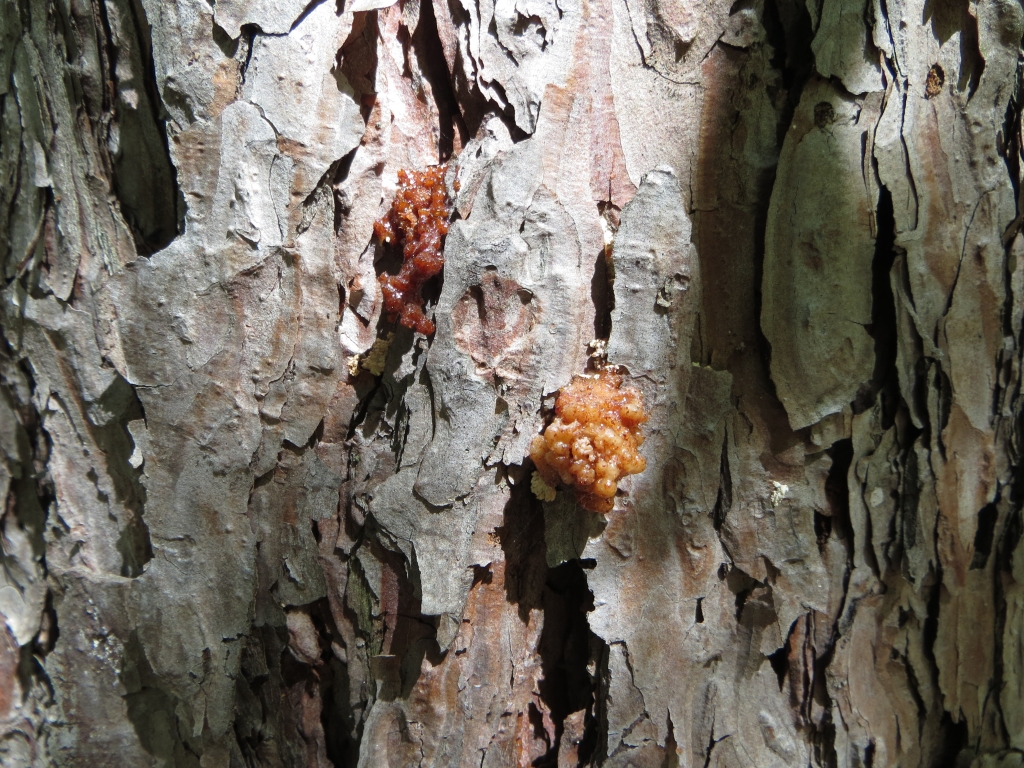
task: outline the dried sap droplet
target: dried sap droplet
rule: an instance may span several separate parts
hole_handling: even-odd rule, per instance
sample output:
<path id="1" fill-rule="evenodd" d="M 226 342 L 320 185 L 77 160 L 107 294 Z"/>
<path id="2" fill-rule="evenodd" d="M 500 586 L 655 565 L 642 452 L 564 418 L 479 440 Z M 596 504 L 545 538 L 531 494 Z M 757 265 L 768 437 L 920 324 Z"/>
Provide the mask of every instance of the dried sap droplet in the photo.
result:
<path id="1" fill-rule="evenodd" d="M 389 319 L 426 335 L 432 334 L 436 326 L 423 312 L 424 300 L 421 294 L 423 283 L 441 272 L 444 264 L 443 246 L 452 210 L 444 181 L 447 168 L 447 164 L 431 167 L 422 172 L 402 170 L 398 172 L 399 186 L 389 212 L 374 223 L 374 231 L 381 243 L 401 245 L 403 254 L 403 263 L 398 275 L 383 274 L 380 278 L 385 311 Z"/>
<path id="2" fill-rule="evenodd" d="M 619 480 L 624 476 L 642 472 L 647 464 L 638 450 L 644 439 L 639 427 L 648 418 L 640 392 L 632 387 L 622 387 L 622 376 L 606 368 L 594 376 L 576 376 L 571 383 L 560 391 L 555 407 L 556 417 L 541 435 L 537 435 L 531 444 L 530 455 L 545 485 L 553 488 L 560 483 L 574 487 L 579 504 L 594 512 L 607 513 L 613 508 Z"/>

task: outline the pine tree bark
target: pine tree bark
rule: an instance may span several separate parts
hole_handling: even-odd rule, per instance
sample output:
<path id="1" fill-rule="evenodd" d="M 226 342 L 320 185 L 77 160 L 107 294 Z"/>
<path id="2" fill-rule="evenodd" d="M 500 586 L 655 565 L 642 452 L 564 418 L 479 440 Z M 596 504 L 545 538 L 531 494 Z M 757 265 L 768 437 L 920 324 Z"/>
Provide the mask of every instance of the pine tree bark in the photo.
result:
<path id="1" fill-rule="evenodd" d="M 851 0 L 423 2 L 267 0 L 1 0 L 0 5 L 0 490 L 0 764 L 15 766 L 1015 766 L 1024 764 L 1024 553 L 1021 542 L 1021 356 L 1024 326 L 1020 90 L 1024 7 L 1016 0 Z M 608 517 L 583 510 L 566 490 L 548 503 L 530 493 L 529 442 L 547 420 L 557 393 L 598 348 L 647 400 L 646 471 L 627 479 Z M 377 276 L 396 265 L 371 234 L 397 187 L 397 170 L 448 162 L 455 211 L 442 278 L 427 288 L 437 331 L 430 339 L 387 321 Z"/>

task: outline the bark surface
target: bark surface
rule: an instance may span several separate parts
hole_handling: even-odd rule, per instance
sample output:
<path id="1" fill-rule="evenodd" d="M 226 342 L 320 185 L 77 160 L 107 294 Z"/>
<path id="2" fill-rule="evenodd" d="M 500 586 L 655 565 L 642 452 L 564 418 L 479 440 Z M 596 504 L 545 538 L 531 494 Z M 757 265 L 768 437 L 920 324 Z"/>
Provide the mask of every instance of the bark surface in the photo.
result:
<path id="1" fill-rule="evenodd" d="M 1024 580 L 1021 369 L 1024 329 L 1020 90 L 1024 9 L 1018 0 L 518 0 L 350 0 L 0 0 L 0 616 L 0 764 L 15 766 L 836 766 L 1018 766 L 1024 764 Z M 596 348 L 648 402 L 644 473 L 627 478 L 608 518 L 579 508 L 569 491 L 543 502 L 530 492 L 529 443 L 550 417 L 556 391 L 585 369 Z M 371 233 L 395 192 L 398 172 L 448 161 L 455 206 L 442 277 L 426 286 L 436 331 L 430 339 L 387 321 L 377 276 L 398 266 Z"/>

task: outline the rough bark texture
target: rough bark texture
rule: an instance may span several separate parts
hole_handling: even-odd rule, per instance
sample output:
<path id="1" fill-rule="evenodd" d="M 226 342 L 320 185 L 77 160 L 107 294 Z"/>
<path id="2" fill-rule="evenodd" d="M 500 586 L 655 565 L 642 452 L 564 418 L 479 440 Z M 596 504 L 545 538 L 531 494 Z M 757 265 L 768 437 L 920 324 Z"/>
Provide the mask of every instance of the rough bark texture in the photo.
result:
<path id="1" fill-rule="evenodd" d="M 0 500 L 0 764 L 15 766 L 1018 766 L 1024 763 L 1024 580 L 1021 365 L 1024 340 L 1024 235 L 1020 234 L 1022 5 L 1016 0 L 517 0 L 351 0 L 0 0 Z M 569 492 L 543 503 L 530 494 L 529 443 L 550 414 L 554 393 L 585 368 L 595 338 L 648 401 L 646 472 L 629 478 L 608 519 L 579 508 Z M 370 236 L 404 169 L 449 160 L 459 187 L 443 277 L 428 296 L 438 328 L 430 339 L 386 322 L 377 278 L 390 258 Z"/>

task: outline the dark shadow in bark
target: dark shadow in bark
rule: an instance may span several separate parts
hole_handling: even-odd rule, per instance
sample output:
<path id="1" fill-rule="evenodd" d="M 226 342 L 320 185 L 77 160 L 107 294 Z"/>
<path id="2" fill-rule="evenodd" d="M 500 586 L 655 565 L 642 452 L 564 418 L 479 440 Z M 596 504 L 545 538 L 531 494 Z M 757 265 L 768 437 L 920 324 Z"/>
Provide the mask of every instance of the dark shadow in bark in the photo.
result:
<path id="1" fill-rule="evenodd" d="M 355 730 L 355 717 L 349 705 L 346 665 L 339 663 L 332 651 L 332 645 L 342 642 L 340 633 L 335 625 L 328 600 L 323 598 L 301 609 L 310 617 L 315 630 L 319 654 L 314 660 L 288 649 L 281 652 L 282 681 L 291 691 L 280 710 L 288 723 L 289 743 L 305 745 L 307 754 L 293 764 L 317 765 L 315 750 L 322 749 L 337 767 L 346 764 L 346 756 L 353 752 L 348 736 Z M 318 716 L 315 704 L 320 705 Z"/>
<path id="2" fill-rule="evenodd" d="M 596 722 L 593 723 L 594 681 L 587 668 L 591 660 L 591 640 L 593 636 L 586 615 L 594 608 L 592 592 L 588 589 L 586 573 L 580 561 L 569 561 L 549 570 L 542 597 L 544 613 L 544 626 L 538 649 L 542 662 L 544 675 L 539 684 L 541 698 L 548 707 L 556 727 L 556 739 L 545 761 L 534 764 L 556 766 L 561 741 L 565 733 L 564 723 L 569 714 L 585 710 L 585 735 L 578 748 L 579 764 L 584 765 L 590 754 L 584 754 L 587 748 L 592 749 L 590 742 L 596 742 Z"/>
<path id="3" fill-rule="evenodd" d="M 122 16 L 121 34 L 133 33 L 133 39 L 116 45 L 111 33 L 105 4 L 96 5 L 105 29 L 109 70 L 107 74 L 114 87 L 111 141 L 99 142 L 111 147 L 113 166 L 113 187 L 125 219 L 131 229 L 138 254 L 147 255 L 162 249 L 184 230 L 185 199 L 177 184 L 176 170 L 171 162 L 165 125 L 167 115 L 159 95 L 151 44 L 150 27 L 140 0 L 121 0 L 119 10 Z M 130 72 L 127 82 L 120 82 L 118 74 Z"/>
<path id="4" fill-rule="evenodd" d="M 476 135 L 479 125 L 479 115 L 469 127 L 462 115 L 452 84 L 452 79 L 447 66 L 438 31 L 433 4 L 428 0 L 420 4 L 419 22 L 412 36 L 413 49 L 423 72 L 431 87 L 439 115 L 439 157 L 442 164 L 452 157 L 456 144 L 456 134 L 458 134 L 458 146 L 464 146 L 471 136 Z"/>
<path id="5" fill-rule="evenodd" d="M 433 618 L 422 615 L 418 570 L 400 554 L 380 547 L 375 553 L 383 565 L 381 605 L 385 622 L 382 652 L 379 662 L 382 682 L 378 691 L 378 698 L 388 702 L 397 698 L 408 699 L 420 674 L 423 659 L 427 658 L 433 667 L 439 665 L 443 657 L 436 638 L 436 627 Z"/>
<path id="6" fill-rule="evenodd" d="M 500 117 L 508 129 L 513 141 L 521 141 L 529 136 L 516 124 L 514 111 L 501 83 L 496 80 L 489 82 L 488 87 L 498 93 L 503 107 L 481 94 L 476 79 L 476 72 L 465 72 L 463 57 L 455 53 L 456 39 L 449 37 L 449 44 L 454 47 L 447 52 L 453 56 L 445 55 L 444 41 L 436 29 L 437 8 L 432 5 L 429 11 L 432 32 L 438 44 L 433 50 L 440 55 L 445 63 L 451 95 L 452 114 L 461 117 L 453 123 L 459 129 L 463 145 L 468 137 L 476 136 L 484 117 L 492 113 Z M 457 0 L 433 0 L 439 6 L 443 6 L 452 23 L 456 35 L 474 26 L 468 10 Z M 426 0 L 421 15 L 426 15 L 426 6 L 431 0 Z M 486 34 L 494 34 L 491 29 Z"/>
<path id="7" fill-rule="evenodd" d="M 528 488 L 528 483 L 522 482 L 513 487 L 511 497 L 505 508 L 503 524 L 497 531 L 505 557 L 505 589 L 508 602 L 517 606 L 520 619 L 527 624 L 531 609 L 541 608 L 541 597 L 547 577 L 547 547 L 544 535 L 544 516 L 541 502 L 535 498 Z"/>
<path id="8" fill-rule="evenodd" d="M 346 658 L 337 658 L 333 644 L 329 654 L 325 654 L 325 663 L 330 669 L 330 683 L 321 686 L 321 695 L 323 706 L 321 719 L 326 738 L 327 757 L 338 767 L 357 764 L 363 723 L 369 704 L 365 697 L 367 693 L 352 676 L 351 669 L 360 663 L 356 648 L 348 648 L 344 642 L 339 642 L 337 647 L 346 649 Z M 357 627 L 357 619 L 346 601 L 343 605 L 342 617 L 350 627 Z"/>
<path id="9" fill-rule="evenodd" d="M 929 586 L 926 592 L 927 596 L 926 613 L 922 623 L 922 647 L 934 680 L 938 680 L 938 667 L 934 653 L 934 645 L 938 632 L 940 606 L 942 594 L 946 591 L 944 586 L 940 583 Z M 944 713 L 943 717 L 948 719 L 948 713 Z"/>
<path id="10" fill-rule="evenodd" d="M 900 404 L 899 382 L 896 367 L 897 343 L 897 323 L 895 299 L 892 288 L 891 275 L 896 255 L 894 246 L 896 233 L 892 197 L 888 189 L 881 186 L 876 213 L 876 240 L 875 253 L 872 264 L 872 322 L 866 329 L 873 339 L 875 348 L 875 363 L 871 382 L 868 388 L 861 393 L 853 405 L 853 413 L 859 413 L 872 406 L 876 397 L 881 399 L 882 411 L 882 429 L 888 429 L 894 422 L 895 414 Z"/>
<path id="11" fill-rule="evenodd" d="M 610 337 L 612 323 L 611 316 L 615 306 L 613 265 L 611 263 L 611 251 L 604 247 L 597 256 L 591 284 L 591 298 L 595 308 L 594 327 L 594 338 L 606 340 Z M 620 223 L 621 210 L 610 200 L 598 202 L 598 212 L 612 231 L 616 231 Z"/>
<path id="12" fill-rule="evenodd" d="M 296 659 L 284 641 L 285 637 L 280 628 L 275 627 L 272 646 L 278 657 L 266 659 L 271 666 L 269 670 L 269 685 L 260 686 L 261 708 L 265 719 L 257 735 L 257 752 L 262 752 L 263 759 L 267 762 L 275 761 L 285 765 L 315 765 L 315 752 L 318 729 L 302 727 L 314 724 L 304 722 L 308 710 L 316 707 L 316 701 L 308 701 L 317 697 L 316 681 L 311 676 L 310 667 Z"/>
<path id="13" fill-rule="evenodd" d="M 789 672 L 789 659 L 794 638 L 793 631 L 796 625 L 796 621 L 792 627 L 791 627 L 785 643 L 775 653 L 766 656 L 777 678 L 780 692 L 784 689 L 786 679 Z"/>
<path id="14" fill-rule="evenodd" d="M 972 570 L 985 568 L 991 552 L 995 536 L 995 531 L 998 518 L 998 506 L 993 503 L 985 506 L 979 511 L 974 542 L 974 553 L 970 568 Z"/>
<path id="15" fill-rule="evenodd" d="M 143 408 L 134 388 L 122 376 L 117 376 L 102 396 L 88 406 L 92 436 L 106 456 L 106 468 L 117 499 L 130 516 L 123 521 L 116 547 L 122 558 L 121 576 L 134 578 L 142 575 L 143 567 L 154 557 L 148 528 L 144 519 L 146 492 L 141 480 L 143 472 L 142 465 L 132 467 L 131 460 L 136 447 L 127 427 L 130 422 L 145 419 Z"/>
<path id="16" fill-rule="evenodd" d="M 712 520 L 715 531 L 720 534 L 728 512 L 732 505 L 732 485 L 728 454 L 728 436 L 724 438 L 720 464 L 719 487 L 715 505 L 712 511 Z M 727 548 L 723 539 L 723 547 Z"/>
<path id="17" fill-rule="evenodd" d="M 378 62 L 377 45 L 379 31 L 377 11 L 370 12 L 358 12 L 353 15 L 353 24 L 352 29 L 340 52 L 340 70 L 358 96 L 364 122 L 368 120 L 376 99 L 375 86 Z"/>
<path id="18" fill-rule="evenodd" d="M 591 297 L 595 308 L 594 327 L 594 338 L 608 340 L 611 330 L 611 315 L 614 308 L 614 295 L 611 271 L 606 253 L 603 249 L 598 255 L 595 261 L 594 275 L 591 281 Z"/>
<path id="19" fill-rule="evenodd" d="M 247 764 L 258 765 L 277 756 L 278 747 L 270 737 L 278 731 L 278 724 L 272 721 L 279 710 L 279 700 L 281 689 L 280 658 L 286 642 L 283 628 L 263 626 L 254 628 L 249 635 L 240 639 L 240 674 L 235 685 L 235 716 L 233 725 L 236 741 Z"/>
<path id="20" fill-rule="evenodd" d="M 1008 615 L 1006 588 L 1012 578 L 1013 556 L 1024 530 L 1024 523 L 1018 503 L 1011 491 L 1010 496 L 1013 500 L 1005 506 L 1012 505 L 996 545 L 996 557 L 992 571 L 996 621 L 993 633 L 994 644 L 993 661 L 994 665 L 990 691 L 990 703 L 998 714 L 998 726 L 1001 730 L 1000 738 L 1005 742 L 1009 741 L 1006 735 L 1006 721 L 1003 711 L 1003 702 L 1001 693 L 1006 685 L 1006 671 L 1005 667 L 1006 649 L 1006 628 Z"/>
<path id="21" fill-rule="evenodd" d="M 503 526 L 497 531 L 505 554 L 505 577 L 506 599 L 517 606 L 520 619 L 526 624 L 532 610 L 543 609 L 544 623 L 537 651 L 541 658 L 543 676 L 539 683 L 540 696 L 555 726 L 555 738 L 545 755 L 534 761 L 533 765 L 555 768 L 561 757 L 575 755 L 579 765 L 587 765 L 595 753 L 599 738 L 599 721 L 595 694 L 597 681 L 587 668 L 596 669 L 608 646 L 590 630 L 587 614 L 594 609 L 592 594 L 587 583 L 586 569 L 595 567 L 594 560 L 572 559 L 553 568 L 548 567 L 542 503 L 535 498 L 524 481 L 515 486 L 506 508 Z M 573 743 L 562 745 L 568 716 L 584 711 L 582 733 L 572 734 Z"/>
<path id="22" fill-rule="evenodd" d="M 181 703 L 159 686 L 159 677 L 154 673 L 135 630 L 125 644 L 123 664 L 120 677 L 127 693 L 124 697 L 128 719 L 132 723 L 142 745 L 147 752 L 167 764 L 187 768 L 199 768 L 200 762 L 196 747 L 185 742 L 182 738 L 183 733 L 191 732 L 191 724 L 179 724 L 176 712 Z"/>
<path id="23" fill-rule="evenodd" d="M 350 734 L 357 733 L 354 713 L 348 702 L 348 668 L 334 657 L 332 647 L 340 638 L 326 598 L 295 610 L 308 615 L 315 632 L 315 654 L 301 642 L 291 643 L 286 627 L 255 627 L 251 634 L 240 639 L 241 670 L 236 684 L 234 733 L 238 745 L 247 765 L 320 765 L 317 755 L 325 756 L 337 766 L 352 764 L 359 747 L 351 741 Z"/>
<path id="24" fill-rule="evenodd" d="M 772 67 L 780 73 L 785 97 L 785 105 L 781 113 L 777 133 L 777 142 L 780 147 L 793 116 L 805 83 L 814 70 L 814 58 L 810 47 L 814 36 L 811 18 L 806 5 L 796 0 L 766 0 L 761 20 L 769 43 L 775 52 L 771 61 Z"/>
<path id="25" fill-rule="evenodd" d="M 769 374 L 770 348 L 760 326 L 761 290 L 767 216 L 776 169 L 753 163 L 734 147 L 738 133 L 745 136 L 764 119 L 757 106 L 760 92 L 766 92 L 775 106 L 776 145 L 759 149 L 778 155 L 804 86 L 812 70 L 811 23 L 805 5 L 787 0 L 766 0 L 760 19 L 774 54 L 769 67 L 762 66 L 763 59 L 748 50 L 719 44 L 707 57 L 702 72 L 705 83 L 698 158 L 690 204 L 701 273 L 701 304 L 697 321 L 699 363 L 733 373 L 733 395 L 741 401 L 743 410 L 755 413 L 764 426 L 773 454 L 780 454 L 805 441 L 803 436 L 793 432 Z"/>
<path id="26" fill-rule="evenodd" d="M 762 584 L 738 567 L 729 567 L 724 564 L 720 568 L 720 575 L 725 581 L 728 588 L 735 596 L 735 615 L 737 622 L 740 622 L 746 601 L 756 587 Z"/>
<path id="27" fill-rule="evenodd" d="M 43 538 L 49 510 L 56 499 L 56 492 L 48 473 L 39 473 L 38 469 L 47 465 L 51 450 L 50 438 L 42 428 L 39 415 L 31 399 L 36 387 L 28 362 L 13 363 L 6 341 L 0 337 L 0 367 L 7 369 L 0 383 L 0 396 L 15 415 L 18 423 L 8 428 L 13 434 L 17 456 L 8 456 L 12 468 L 21 469 L 11 479 L 5 510 L 31 537 L 33 552 L 45 566 L 46 545 Z M 67 534 L 67 528 L 58 524 L 50 534 L 57 537 Z M 0 562 L 5 556 L 0 551 Z"/>
<path id="28" fill-rule="evenodd" d="M 905 562 L 903 555 L 914 548 L 917 543 L 918 535 L 921 488 L 919 463 L 917 451 L 911 445 L 905 454 L 900 492 L 901 500 L 896 517 L 897 536 L 889 553 L 890 563 Z"/>
<path id="29" fill-rule="evenodd" d="M 46 574 L 46 544 L 44 537 L 49 511 L 56 502 L 56 490 L 49 473 L 40 471 L 48 462 L 52 448 L 51 440 L 43 428 L 32 398 L 35 390 L 35 383 L 27 360 L 13 362 L 10 345 L 0 332 L 0 409 L 5 417 L 14 416 L 14 423 L 4 425 L 7 436 L 4 466 L 10 479 L 6 498 L 0 497 L 0 541 L 8 535 L 8 527 L 19 528 L 28 535 L 33 553 Z M 45 690 L 49 702 L 53 702 L 54 686 L 42 660 L 54 649 L 60 635 L 52 590 L 47 590 L 38 633 L 32 640 L 19 648 L 11 629 L 5 626 L 0 629 L 0 712 L 10 714 L 17 688 L 16 679 L 24 696 L 34 688 Z M 0 546 L 0 569 L 19 571 L 22 566 Z M 66 523 L 54 521 L 50 536 L 58 538 L 67 533 Z"/>
<path id="30" fill-rule="evenodd" d="M 816 764 L 826 768 L 837 768 L 838 760 L 835 746 L 836 732 L 836 727 L 830 711 L 821 726 L 816 729 L 812 737 L 812 747 L 816 760 Z"/>
<path id="31" fill-rule="evenodd" d="M 402 397 L 412 382 L 412 376 L 396 380 L 394 374 L 400 364 L 402 356 L 412 348 L 414 341 L 413 331 L 390 322 L 382 313 L 377 322 L 377 341 L 382 342 L 390 338 L 385 359 L 384 370 L 379 374 L 375 374 L 361 367 L 351 382 L 359 401 L 352 413 L 352 419 L 348 429 L 347 440 L 372 440 L 385 416 L 393 419 L 402 405 Z M 385 265 L 392 263 L 382 259 L 375 264 L 378 276 L 383 273 Z M 420 379 L 429 387 L 429 379 L 424 372 Z M 401 446 L 397 445 L 396 456 L 400 454 Z M 394 253 L 389 253 L 387 258 L 394 259 Z"/>
<path id="32" fill-rule="evenodd" d="M 846 547 L 848 555 L 852 558 L 852 529 L 850 517 L 848 475 L 853 456 L 852 440 L 847 438 L 836 442 L 827 452 L 832 461 L 825 483 L 825 491 L 830 521 L 829 534 L 835 533 Z"/>
<path id="33" fill-rule="evenodd" d="M 354 412 L 348 436 L 350 440 L 358 434 L 365 439 L 372 439 L 385 416 L 391 419 L 396 419 L 399 409 L 404 407 L 403 402 L 404 393 L 413 381 L 414 373 L 396 380 L 394 374 L 401 362 L 402 358 L 414 344 L 414 335 L 410 330 L 387 322 L 382 314 L 378 326 L 378 340 L 392 334 L 388 349 L 383 373 L 377 377 L 362 369 L 354 381 L 359 403 Z M 421 380 L 426 378 L 424 373 Z"/>
<path id="34" fill-rule="evenodd" d="M 965 718 L 955 723 L 947 712 L 943 712 L 939 731 L 942 735 L 942 745 L 934 751 L 937 759 L 933 764 L 935 768 L 964 768 L 971 765 L 972 759 L 976 754 L 974 750 L 969 747 L 969 739 L 968 728 Z"/>

